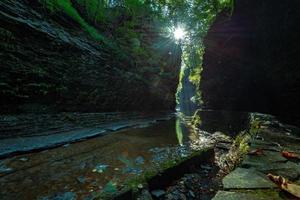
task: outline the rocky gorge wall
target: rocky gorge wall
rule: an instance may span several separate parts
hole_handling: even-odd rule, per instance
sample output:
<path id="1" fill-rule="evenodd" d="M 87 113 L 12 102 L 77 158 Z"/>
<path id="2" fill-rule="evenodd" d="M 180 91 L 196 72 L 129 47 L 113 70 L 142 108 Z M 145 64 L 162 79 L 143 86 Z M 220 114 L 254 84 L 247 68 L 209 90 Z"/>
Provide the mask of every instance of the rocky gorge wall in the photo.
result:
<path id="1" fill-rule="evenodd" d="M 296 0 L 283 1 L 277 0 L 236 0 L 232 16 L 228 16 L 227 14 L 219 15 L 209 31 L 204 42 L 206 47 L 203 64 L 203 69 L 201 83 L 201 88 L 205 108 L 216 109 L 233 110 L 256 111 L 275 114 L 295 118 L 299 118 L 300 102 L 298 95 L 300 94 L 300 70 L 299 66 L 300 58 L 299 54 L 300 50 L 300 28 L 299 24 L 300 18 L 299 12 L 300 6 L 300 2 Z"/>
<path id="2" fill-rule="evenodd" d="M 65 111 L 103 111 L 136 110 L 175 109 L 175 94 L 178 80 L 180 57 L 180 51 L 171 41 L 164 48 L 156 49 L 151 45 L 157 41 L 167 39 L 151 32 L 151 28 L 140 27 L 143 37 L 128 41 L 122 45 L 128 47 L 127 52 L 120 47 L 113 36 L 106 35 L 110 41 L 118 44 L 112 45 L 97 41 L 84 30 L 79 23 L 64 13 L 51 13 L 39 0 L 1 0 L 0 5 L 0 39 L 1 51 L 0 55 L 1 65 L 0 84 L 1 104 L 0 113 L 16 112 Z M 145 53 L 139 52 L 139 60 L 146 60 L 138 63 L 135 54 L 131 52 L 136 46 L 149 50 Z M 150 59 L 153 54 L 156 58 Z M 120 21 L 127 20 L 122 17 Z M 149 26 L 152 22 L 144 25 Z"/>

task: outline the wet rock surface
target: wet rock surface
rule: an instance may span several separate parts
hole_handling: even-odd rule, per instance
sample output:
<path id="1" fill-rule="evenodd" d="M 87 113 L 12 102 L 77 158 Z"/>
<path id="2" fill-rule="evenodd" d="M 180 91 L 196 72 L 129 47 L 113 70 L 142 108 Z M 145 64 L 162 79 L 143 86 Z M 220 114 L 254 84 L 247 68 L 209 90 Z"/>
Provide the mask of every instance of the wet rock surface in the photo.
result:
<path id="1" fill-rule="evenodd" d="M 251 191 L 245 192 L 239 192 L 223 191 L 219 191 L 215 197 L 212 199 L 217 200 L 236 200 L 240 199 L 251 200 L 271 200 L 269 199 L 276 200 L 280 200 L 282 199 L 276 191 L 261 191 L 255 192 Z"/>
<path id="2" fill-rule="evenodd" d="M 215 166 L 211 166 L 208 170 L 199 168 L 197 172 L 193 174 L 185 174 L 183 178 L 182 178 L 174 185 L 167 188 L 167 194 L 164 198 L 170 200 L 193 199 L 210 199 L 214 196 L 215 192 L 219 187 L 219 183 L 218 179 L 216 179 L 217 168 Z"/>
<path id="3" fill-rule="evenodd" d="M 264 200 L 271 199 L 277 200 L 278 199 L 297 199 L 297 198 L 285 192 L 278 190 L 280 189 L 267 178 L 267 174 L 269 173 L 282 176 L 293 182 L 299 182 L 300 178 L 300 164 L 299 159 L 290 159 L 282 156 L 282 151 L 285 150 L 294 152 L 299 155 L 300 154 L 299 129 L 295 128 L 293 130 L 288 129 L 289 125 L 282 124 L 272 116 L 257 114 L 255 114 L 256 119 L 260 124 L 259 133 L 250 142 L 250 151 L 254 152 L 258 149 L 262 153 L 258 154 L 252 154 L 246 155 L 239 167 L 227 175 L 223 180 L 223 189 L 227 191 L 220 190 L 213 199 L 216 200 L 220 200 L 251 199 L 260 199 Z"/>
<path id="4" fill-rule="evenodd" d="M 34 114 L 34 113 L 14 115 L 0 115 L 0 139 L 19 137 L 46 136 L 47 135 L 56 134 L 65 131 L 65 132 L 74 130 L 74 129 L 94 127 L 101 128 L 108 130 L 117 130 L 125 126 L 130 126 L 131 123 L 138 122 L 141 120 L 145 120 L 162 121 L 170 118 L 173 114 L 170 112 L 142 113 L 140 112 L 121 112 L 87 113 L 76 113 L 67 112 L 63 113 L 43 114 Z"/>
<path id="5" fill-rule="evenodd" d="M 40 150 L 63 145 L 74 142 L 87 139 L 93 137 L 99 136 L 123 129 L 145 127 L 152 125 L 160 121 L 167 120 L 174 116 L 172 113 L 165 112 L 152 114 L 134 113 L 121 113 L 115 112 L 113 113 L 70 113 L 48 114 L 33 114 L 11 115 L 0 115 L 0 157 L 6 157 L 13 154 L 23 153 Z"/>
<path id="6" fill-rule="evenodd" d="M 224 190 L 225 189 L 246 189 L 267 188 L 276 188 L 277 186 L 266 178 L 264 174 L 260 173 L 253 169 L 237 168 L 223 179 Z"/>

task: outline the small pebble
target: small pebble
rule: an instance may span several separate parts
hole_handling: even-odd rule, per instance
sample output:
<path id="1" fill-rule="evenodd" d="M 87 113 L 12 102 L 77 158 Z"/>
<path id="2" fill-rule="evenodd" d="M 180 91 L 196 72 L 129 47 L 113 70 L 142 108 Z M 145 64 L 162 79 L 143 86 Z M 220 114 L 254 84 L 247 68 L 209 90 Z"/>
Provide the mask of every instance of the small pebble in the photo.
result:
<path id="1" fill-rule="evenodd" d="M 212 169 L 212 167 L 208 165 L 201 165 L 201 168 L 204 169 L 208 170 Z"/>
<path id="2" fill-rule="evenodd" d="M 189 190 L 189 195 L 193 198 L 195 198 L 195 195 L 193 191 Z"/>
<path id="3" fill-rule="evenodd" d="M 94 172 L 103 173 L 108 167 L 108 165 L 103 164 L 100 164 L 96 165 L 96 167 L 91 171 Z"/>
<path id="4" fill-rule="evenodd" d="M 158 198 L 163 196 L 164 194 L 165 196 L 165 191 L 163 190 L 155 190 L 151 191 L 151 194 L 156 197 Z"/>
<path id="5" fill-rule="evenodd" d="M 142 156 L 138 156 L 135 160 L 136 164 L 140 165 L 144 164 L 144 158 Z"/>
<path id="6" fill-rule="evenodd" d="M 23 157 L 19 159 L 20 161 L 25 162 L 29 160 L 28 158 Z"/>
<path id="7" fill-rule="evenodd" d="M 63 147 L 68 148 L 66 147 L 70 146 L 69 142 L 68 144 L 63 145 Z"/>
<path id="8" fill-rule="evenodd" d="M 86 179 L 84 176 L 80 176 L 76 178 L 79 183 L 85 183 Z"/>

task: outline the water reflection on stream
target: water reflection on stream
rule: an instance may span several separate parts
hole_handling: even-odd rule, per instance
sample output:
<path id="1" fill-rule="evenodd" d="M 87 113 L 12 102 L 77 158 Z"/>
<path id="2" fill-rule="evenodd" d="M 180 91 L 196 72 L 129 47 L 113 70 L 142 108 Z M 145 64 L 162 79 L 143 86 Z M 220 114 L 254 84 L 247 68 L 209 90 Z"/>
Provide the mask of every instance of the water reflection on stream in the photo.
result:
<path id="1" fill-rule="evenodd" d="M 179 156 L 186 157 L 194 151 L 209 146 L 210 142 L 197 133 L 188 128 L 178 117 L 173 119 L 161 122 L 149 127 L 131 129 L 117 132 L 108 135 L 87 140 L 40 152 L 21 155 L 5 159 L 0 161 L 0 168 L 6 170 L 0 170 L 0 187 L 1 199 L 54 199 L 59 197 L 68 199 L 77 198 L 82 199 L 88 197 L 93 193 L 105 190 L 109 190 L 112 192 L 122 187 L 122 184 L 131 177 L 140 175 L 148 168 L 154 167 L 167 160 L 172 160 Z M 247 121 L 247 114 L 231 114 L 223 112 L 202 112 L 203 118 L 201 118 L 201 128 L 206 131 L 210 132 L 221 131 L 230 134 L 234 134 L 239 131 L 245 123 L 240 121 Z"/>

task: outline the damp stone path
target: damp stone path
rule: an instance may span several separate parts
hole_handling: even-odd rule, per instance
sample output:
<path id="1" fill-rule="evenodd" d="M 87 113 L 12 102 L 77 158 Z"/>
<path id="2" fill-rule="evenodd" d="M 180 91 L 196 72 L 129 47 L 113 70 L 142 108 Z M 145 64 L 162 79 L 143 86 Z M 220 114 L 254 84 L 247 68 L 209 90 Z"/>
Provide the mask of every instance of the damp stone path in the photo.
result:
<path id="1" fill-rule="evenodd" d="M 297 198 L 281 190 L 272 182 L 268 179 L 267 174 L 269 173 L 282 176 L 295 183 L 300 183 L 300 162 L 296 160 L 288 160 L 282 156 L 281 151 L 286 150 L 296 152 L 299 156 L 300 152 L 300 129 L 290 125 L 286 125 L 281 123 L 273 117 L 265 115 L 257 115 L 256 117 L 260 124 L 260 132 L 251 140 L 249 151 L 260 149 L 264 150 L 262 155 L 246 155 L 242 163 L 233 171 L 223 178 L 222 182 L 223 184 L 223 189 L 217 192 L 213 200 L 238 200 L 242 199 L 253 200 L 268 200 L 297 199 Z"/>

